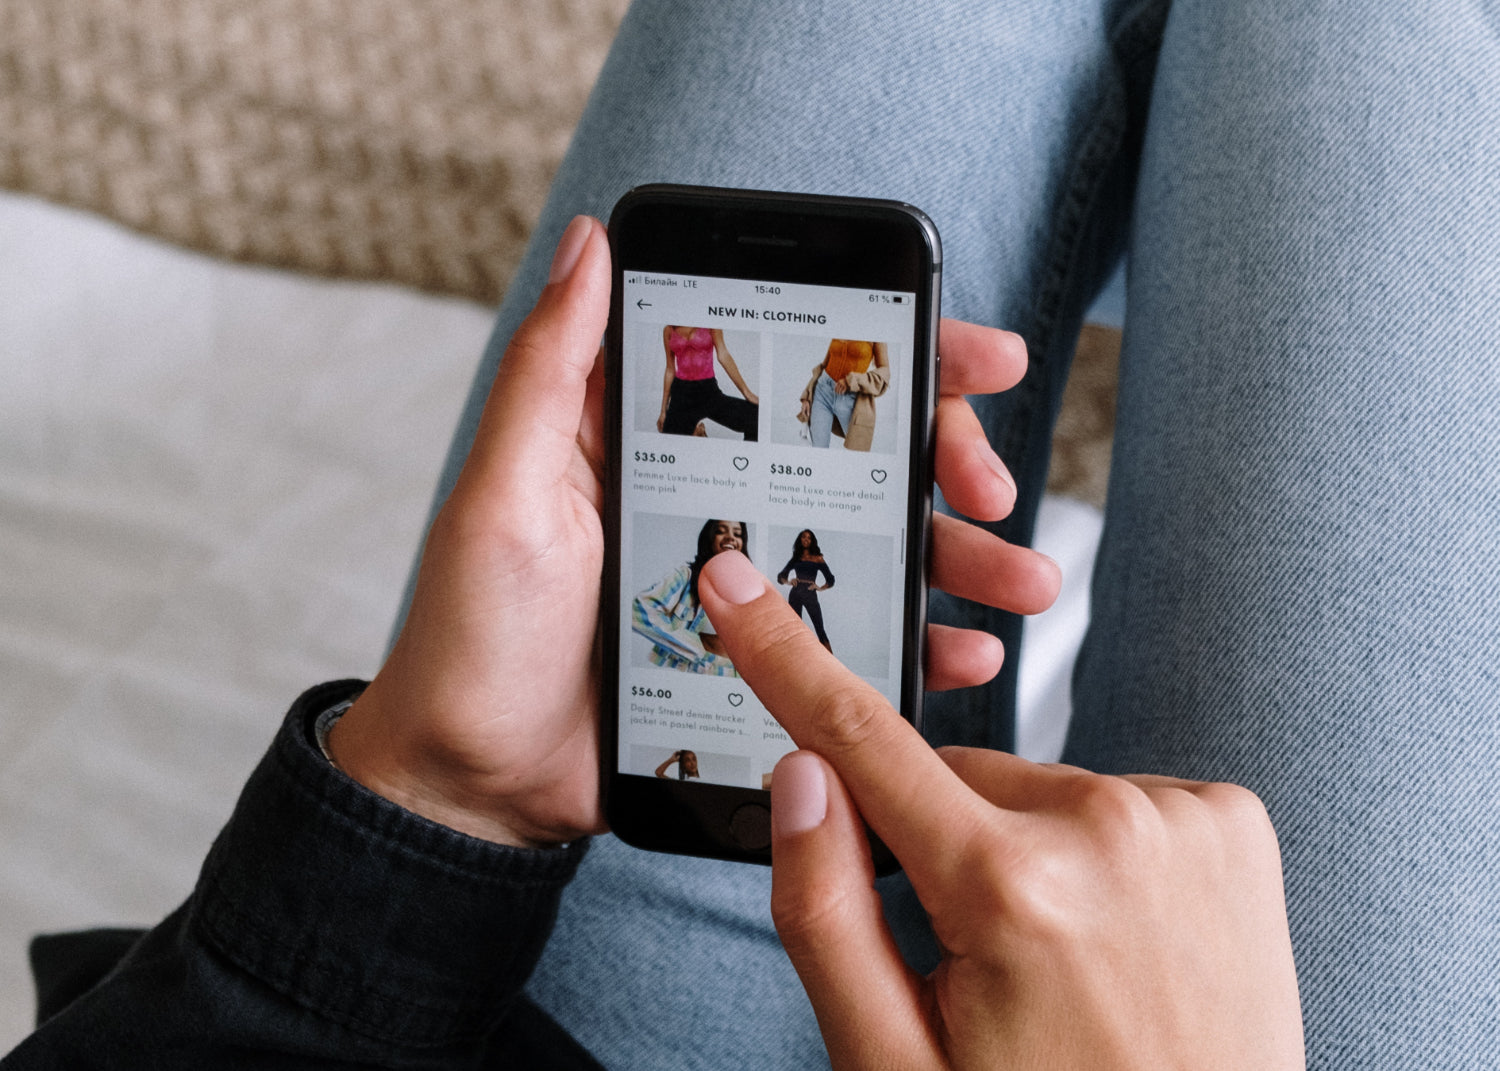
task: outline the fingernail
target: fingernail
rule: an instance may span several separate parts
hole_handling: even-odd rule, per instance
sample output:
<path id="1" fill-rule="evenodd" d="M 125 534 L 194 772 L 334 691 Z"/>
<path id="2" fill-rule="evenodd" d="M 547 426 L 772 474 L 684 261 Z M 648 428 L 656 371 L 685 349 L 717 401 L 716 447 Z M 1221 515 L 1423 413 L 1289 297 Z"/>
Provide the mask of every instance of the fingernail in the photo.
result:
<path id="1" fill-rule="evenodd" d="M 748 559 L 739 551 L 727 550 L 716 555 L 705 565 L 704 570 L 714 591 L 723 599 L 733 605 L 742 605 L 759 597 L 765 590 L 765 580 Z"/>
<path id="2" fill-rule="evenodd" d="M 548 281 L 549 285 L 560 282 L 569 277 L 576 266 L 591 229 L 591 222 L 588 216 L 579 215 L 572 220 L 563 234 L 557 246 L 551 266 Z"/>
<path id="3" fill-rule="evenodd" d="M 780 760 L 775 768 L 772 783 L 772 818 L 774 835 L 779 837 L 798 834 L 816 828 L 824 820 L 827 810 L 827 782 L 821 761 L 812 752 L 793 752 Z"/>
<path id="4" fill-rule="evenodd" d="M 975 450 L 982 463 L 1000 478 L 1009 488 L 1013 494 L 1017 491 L 1013 478 L 1004 464 L 987 442 L 982 440 L 975 443 Z"/>

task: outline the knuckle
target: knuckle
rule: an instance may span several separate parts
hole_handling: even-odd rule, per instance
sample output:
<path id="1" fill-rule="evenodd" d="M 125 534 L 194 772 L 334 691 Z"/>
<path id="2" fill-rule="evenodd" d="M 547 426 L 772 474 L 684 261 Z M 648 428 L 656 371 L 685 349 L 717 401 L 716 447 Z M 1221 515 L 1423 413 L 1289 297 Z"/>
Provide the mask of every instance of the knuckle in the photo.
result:
<path id="1" fill-rule="evenodd" d="M 944 745 L 934 749 L 937 756 L 964 781 L 969 782 L 965 772 L 970 771 L 979 755 L 979 749 L 956 745 Z"/>
<path id="2" fill-rule="evenodd" d="M 545 338 L 545 325 L 538 323 L 539 315 L 534 309 L 515 329 L 507 345 L 505 356 L 501 364 L 502 370 L 508 365 L 514 367 L 517 363 L 530 364 L 529 358 L 540 356 L 540 352 L 547 344 Z"/>
<path id="3" fill-rule="evenodd" d="M 544 294 L 538 303 L 512 333 L 500 366 L 500 375 L 515 374 L 513 370 L 544 374 L 543 384 L 550 383 L 562 371 L 583 376 L 592 368 L 598 351 L 597 336 L 585 345 L 574 332 L 562 306 L 551 296 Z"/>
<path id="4" fill-rule="evenodd" d="M 1062 776 L 1075 776 L 1086 775 L 1091 772 L 1079 766 L 1058 762 L 1038 764 L 1038 768 Z"/>
<path id="5" fill-rule="evenodd" d="M 1136 854 L 1157 842 L 1162 822 L 1160 812 L 1145 791 L 1123 778 L 1104 775 L 1085 774 L 1074 778 L 1069 794 L 1072 810 L 1089 832 L 1091 839 L 1112 855 Z"/>
<path id="6" fill-rule="evenodd" d="M 787 615 L 780 612 L 786 607 L 782 604 L 770 607 L 770 611 L 758 609 L 751 612 L 741 629 L 744 642 L 739 645 L 744 651 L 741 660 L 770 672 L 772 667 L 804 664 L 808 652 L 807 644 L 811 639 L 811 631 L 799 620 L 787 620 Z"/>
<path id="7" fill-rule="evenodd" d="M 1074 872 L 1065 854 L 1042 843 L 1019 850 L 1003 838 L 991 835 L 972 838 L 960 866 L 968 888 L 965 900 L 976 937 L 986 941 L 1008 935 L 1053 943 L 1066 938 L 1074 930 L 1069 907 L 1076 899 Z"/>
<path id="8" fill-rule="evenodd" d="M 814 699 L 811 712 L 819 740 L 828 748 L 836 752 L 844 752 L 864 748 L 882 733 L 884 725 L 882 704 L 875 702 L 863 690 L 852 687 L 842 687 L 820 692 Z"/>
<path id="9" fill-rule="evenodd" d="M 1082 816 L 1104 827 L 1116 826 L 1131 827 L 1142 819 L 1141 812 L 1150 806 L 1150 801 L 1142 790 L 1122 778 L 1106 775 L 1085 774 L 1073 778 L 1072 798 L 1074 806 Z"/>
<path id="10" fill-rule="evenodd" d="M 1220 825 L 1235 837 L 1259 844 L 1276 844 L 1276 835 L 1264 803 L 1256 793 L 1245 787 L 1231 783 L 1215 782 L 1198 786 L 1194 793 L 1213 814 Z"/>
<path id="11" fill-rule="evenodd" d="M 1250 789 L 1229 782 L 1208 782 L 1194 787 L 1196 794 L 1217 811 L 1237 819 L 1266 819 L 1268 814 L 1259 796 Z"/>
<path id="12" fill-rule="evenodd" d="M 774 882 L 770 906 L 773 924 L 786 951 L 794 959 L 813 954 L 826 943 L 830 934 L 839 930 L 855 909 L 850 887 L 829 877 L 809 877 L 794 883 Z"/>
<path id="13" fill-rule="evenodd" d="M 774 664 L 783 664 L 785 660 L 798 658 L 800 652 L 807 650 L 811 641 L 811 632 L 801 621 L 781 612 L 785 600 L 778 599 L 774 608 L 776 612 L 758 615 L 759 629 L 756 638 L 758 647 L 767 654 Z"/>
<path id="14" fill-rule="evenodd" d="M 1004 839 L 986 830 L 981 830 L 967 839 L 959 872 L 971 875 L 970 883 L 976 895 L 999 906 L 1005 905 L 1013 893 L 1035 883 L 1038 876 L 1036 853 L 1020 853 Z"/>

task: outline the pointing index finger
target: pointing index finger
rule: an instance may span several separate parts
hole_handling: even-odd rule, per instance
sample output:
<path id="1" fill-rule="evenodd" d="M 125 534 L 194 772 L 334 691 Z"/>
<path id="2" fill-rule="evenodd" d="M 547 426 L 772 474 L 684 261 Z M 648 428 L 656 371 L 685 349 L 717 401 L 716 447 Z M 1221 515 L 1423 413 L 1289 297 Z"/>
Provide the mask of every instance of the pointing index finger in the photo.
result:
<path id="1" fill-rule="evenodd" d="M 851 672 L 829 653 L 743 555 L 729 551 L 713 557 L 700 574 L 699 596 L 733 663 L 757 695 L 799 746 L 817 752 L 838 772 L 867 822 L 906 865 L 931 871 L 923 862 L 938 863 L 953 829 L 966 827 L 965 811 L 973 821 L 988 809 L 877 690 Z"/>

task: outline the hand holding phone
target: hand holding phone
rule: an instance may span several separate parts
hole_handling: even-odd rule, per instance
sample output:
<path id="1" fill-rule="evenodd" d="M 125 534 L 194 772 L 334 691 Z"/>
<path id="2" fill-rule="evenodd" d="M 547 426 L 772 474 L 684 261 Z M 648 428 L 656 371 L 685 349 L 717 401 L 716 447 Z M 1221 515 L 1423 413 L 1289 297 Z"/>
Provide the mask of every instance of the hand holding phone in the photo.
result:
<path id="1" fill-rule="evenodd" d="M 602 362 L 596 360 L 610 300 L 610 267 L 604 227 L 580 216 L 559 242 L 552 281 L 508 347 L 460 480 L 430 531 L 411 608 L 400 637 L 370 688 L 334 728 L 329 744 L 339 767 L 367 787 L 434 821 L 496 842 L 543 847 L 604 829 L 599 796 L 599 672 L 594 650 L 603 544 L 600 510 L 604 462 Z M 1019 338 L 994 329 L 944 320 L 942 335 L 945 398 L 939 404 L 935 467 L 949 502 L 973 516 L 995 519 L 1008 511 L 1014 493 L 961 395 L 1000 390 L 1017 380 L 1026 360 Z M 940 524 L 935 534 L 936 582 L 969 597 L 994 602 L 1009 588 L 1024 589 L 1056 571 L 1041 556 L 993 542 L 970 543 L 965 527 Z M 932 628 L 926 680 L 935 689 L 983 682 L 999 668 L 999 642 L 987 634 Z"/>
<path id="2" fill-rule="evenodd" d="M 1301 1019 L 1276 836 L 1258 799 L 1246 789 L 1153 776 L 1110 777 L 980 749 L 931 749 L 880 695 L 820 648 L 762 575 L 741 557 L 725 554 L 704 570 L 703 601 L 732 658 L 801 748 L 780 761 L 773 778 L 773 919 L 814 1007 L 834 1067 L 1191 1067 L 1289 1069 L 1302 1067 Z M 864 827 L 867 822 L 902 863 L 946 955 L 925 978 L 907 967 L 885 922 Z"/>
<path id="3" fill-rule="evenodd" d="M 509 343 L 460 478 L 428 533 L 412 604 L 399 638 L 374 681 L 329 735 L 330 753 L 342 770 L 371 789 L 425 817 L 483 839 L 521 846 L 549 846 L 604 830 L 598 790 L 598 681 L 594 650 L 602 553 L 600 502 L 602 369 L 597 360 L 611 289 L 605 228 L 596 220 L 578 216 L 560 240 L 549 285 Z"/>

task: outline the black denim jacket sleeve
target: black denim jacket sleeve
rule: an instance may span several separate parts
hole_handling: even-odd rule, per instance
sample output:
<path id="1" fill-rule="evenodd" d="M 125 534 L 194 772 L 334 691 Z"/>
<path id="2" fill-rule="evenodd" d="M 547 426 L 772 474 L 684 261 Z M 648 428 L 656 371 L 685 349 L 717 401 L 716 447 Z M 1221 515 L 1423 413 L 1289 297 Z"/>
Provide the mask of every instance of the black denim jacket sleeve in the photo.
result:
<path id="1" fill-rule="evenodd" d="M 3 1062 L 3 1068 L 300 1068 L 368 1066 L 402 1068 L 597 1067 L 578 1045 L 520 992 L 553 926 L 561 893 L 585 853 L 585 841 L 557 850 L 512 849 L 475 839 L 419 817 L 363 788 L 330 766 L 310 739 L 315 715 L 363 687 L 360 681 L 338 681 L 313 688 L 297 700 L 206 859 L 195 890 L 183 906 L 132 944 L 111 938 L 127 951 L 97 983 L 55 960 L 70 948 L 79 962 L 100 961 L 99 944 L 83 937 L 40 939 L 34 950 L 45 1022 Z M 59 1009 L 57 995 L 46 992 L 48 979 L 81 994 Z"/>

